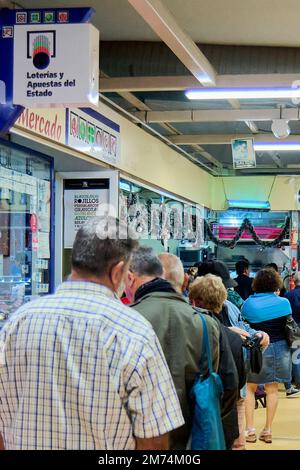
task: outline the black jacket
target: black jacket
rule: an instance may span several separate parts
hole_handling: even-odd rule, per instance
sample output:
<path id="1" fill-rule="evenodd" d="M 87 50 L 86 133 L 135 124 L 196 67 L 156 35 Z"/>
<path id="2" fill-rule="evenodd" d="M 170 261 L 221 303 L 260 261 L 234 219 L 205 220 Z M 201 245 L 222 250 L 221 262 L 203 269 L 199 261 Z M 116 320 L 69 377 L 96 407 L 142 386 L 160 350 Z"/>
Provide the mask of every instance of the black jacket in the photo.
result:
<path id="1" fill-rule="evenodd" d="M 236 281 L 238 285 L 234 288 L 237 293 L 241 296 L 243 300 L 246 300 L 249 296 L 253 294 L 252 285 L 253 279 L 248 276 L 243 274 L 244 275 L 240 275 L 234 280 Z"/>

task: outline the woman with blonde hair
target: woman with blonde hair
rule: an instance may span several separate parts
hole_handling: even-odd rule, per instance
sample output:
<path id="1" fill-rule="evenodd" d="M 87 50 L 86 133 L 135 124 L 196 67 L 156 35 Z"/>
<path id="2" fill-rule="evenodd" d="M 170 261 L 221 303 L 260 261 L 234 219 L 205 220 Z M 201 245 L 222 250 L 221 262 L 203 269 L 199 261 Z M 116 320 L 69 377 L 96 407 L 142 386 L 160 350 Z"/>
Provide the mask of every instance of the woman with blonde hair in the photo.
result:
<path id="1" fill-rule="evenodd" d="M 191 286 L 189 296 L 190 300 L 194 306 L 203 309 L 218 322 L 220 329 L 220 363 L 218 372 L 222 380 L 224 389 L 224 394 L 221 405 L 222 419 L 227 448 L 231 449 L 235 440 L 240 436 L 237 414 L 237 401 L 239 398 L 239 390 L 244 386 L 246 379 L 245 369 L 242 348 L 242 341 L 239 335 L 228 328 L 222 317 L 223 306 L 227 296 L 227 291 L 224 286 L 221 278 L 212 274 L 208 274 L 196 279 Z"/>
<path id="2" fill-rule="evenodd" d="M 224 286 L 221 278 L 212 274 L 208 274 L 201 277 L 197 277 L 190 287 L 190 300 L 198 307 L 205 309 L 214 314 L 218 314 L 222 311 L 223 305 L 227 297 L 227 292 Z"/>

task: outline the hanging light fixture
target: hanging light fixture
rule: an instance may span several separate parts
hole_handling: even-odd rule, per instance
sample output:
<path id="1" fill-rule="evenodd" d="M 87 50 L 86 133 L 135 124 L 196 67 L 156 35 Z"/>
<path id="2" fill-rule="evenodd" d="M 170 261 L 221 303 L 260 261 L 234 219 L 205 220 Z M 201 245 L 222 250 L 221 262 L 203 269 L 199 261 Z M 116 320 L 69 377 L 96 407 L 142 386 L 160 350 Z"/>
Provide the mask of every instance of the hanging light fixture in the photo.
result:
<path id="1" fill-rule="evenodd" d="M 280 106 L 280 115 L 279 119 L 277 119 L 273 120 L 272 124 L 271 129 L 275 137 L 279 139 L 286 139 L 289 135 L 291 131 L 289 125 L 289 121 L 285 119 L 282 118 L 282 106 Z"/>
<path id="2" fill-rule="evenodd" d="M 276 119 L 278 120 L 273 120 L 273 122 L 271 128 L 272 131 L 275 137 L 279 139 L 285 139 L 289 136 L 290 132 L 291 131 L 287 120 L 281 119 Z"/>

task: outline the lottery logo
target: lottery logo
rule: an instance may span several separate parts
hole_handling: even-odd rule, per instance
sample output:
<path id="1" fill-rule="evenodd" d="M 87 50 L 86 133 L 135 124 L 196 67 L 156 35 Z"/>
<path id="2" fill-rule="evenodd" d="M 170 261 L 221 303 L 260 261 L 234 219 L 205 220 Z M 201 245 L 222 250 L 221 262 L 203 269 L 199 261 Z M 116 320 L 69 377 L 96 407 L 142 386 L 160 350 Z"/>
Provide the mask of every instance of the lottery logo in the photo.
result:
<path id="1" fill-rule="evenodd" d="M 34 67 L 39 70 L 43 70 L 47 68 L 50 64 L 51 58 L 55 57 L 56 41 L 56 35 L 55 31 L 48 31 L 33 31 L 27 33 L 27 58 L 31 58 L 33 62 Z"/>

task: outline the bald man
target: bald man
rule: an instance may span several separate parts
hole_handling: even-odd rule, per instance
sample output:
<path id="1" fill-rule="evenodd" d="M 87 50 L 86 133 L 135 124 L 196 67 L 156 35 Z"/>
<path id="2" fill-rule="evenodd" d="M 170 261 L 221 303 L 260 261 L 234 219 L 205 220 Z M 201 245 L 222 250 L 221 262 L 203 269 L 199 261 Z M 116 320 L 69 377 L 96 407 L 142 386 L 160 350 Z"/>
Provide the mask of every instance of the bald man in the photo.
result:
<path id="1" fill-rule="evenodd" d="M 201 320 L 183 296 L 179 286 L 182 286 L 183 274 L 183 269 L 173 269 L 171 263 L 169 271 L 177 282 L 179 293 L 174 289 L 172 284 L 164 279 L 163 266 L 153 250 L 147 246 L 143 246 L 133 252 L 125 291 L 128 298 L 133 301 L 131 308 L 136 310 L 149 321 L 157 335 L 160 342 L 176 388 L 185 422 L 184 426 L 170 433 L 170 450 L 182 450 L 186 448 L 191 432 L 193 415 L 192 411 L 190 393 L 195 380 L 200 371 L 205 374 L 207 369 L 206 359 L 202 357 L 202 346 L 203 328 Z M 212 352 L 214 370 L 218 370 L 219 356 L 219 331 L 218 324 L 212 319 L 208 317 L 206 321 Z"/>
<path id="2" fill-rule="evenodd" d="M 183 264 L 180 259 L 176 256 L 172 254 L 168 253 L 162 253 L 158 256 L 163 267 L 163 275 L 164 279 L 168 280 L 171 284 L 178 294 L 182 295 L 188 287 L 189 282 L 189 278 L 188 274 L 184 272 Z"/>

